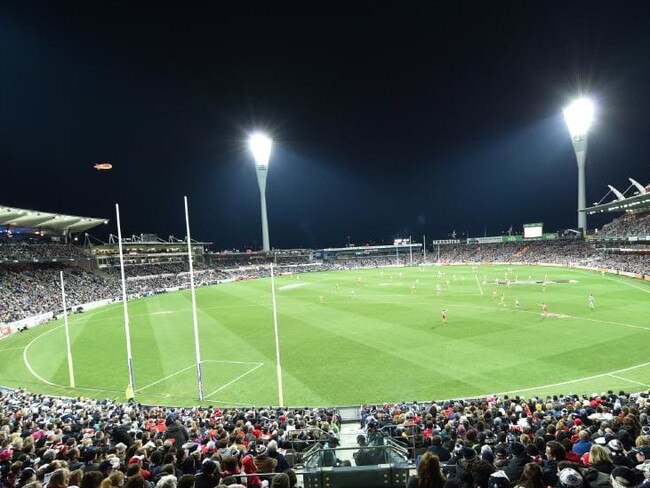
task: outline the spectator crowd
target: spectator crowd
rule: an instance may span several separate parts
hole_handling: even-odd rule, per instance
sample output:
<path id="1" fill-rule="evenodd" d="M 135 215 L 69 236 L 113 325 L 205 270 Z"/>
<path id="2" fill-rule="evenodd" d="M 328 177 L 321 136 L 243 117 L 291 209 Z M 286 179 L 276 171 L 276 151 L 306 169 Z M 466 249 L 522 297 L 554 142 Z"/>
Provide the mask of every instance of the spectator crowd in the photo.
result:
<path id="1" fill-rule="evenodd" d="M 45 244 L 27 244 L 23 243 L 17 244 L 3 244 L 0 244 L 0 262 L 44 261 L 81 259 L 87 259 L 91 257 L 89 253 L 82 247 L 65 244 L 57 244 L 53 243 Z"/>
<path id="2" fill-rule="evenodd" d="M 613 221 L 603 226 L 597 234 L 598 237 L 614 237 L 618 238 L 639 237 L 645 237 L 650 236 L 650 213 L 644 213 L 642 214 L 626 214 L 613 220 Z"/>
<path id="3" fill-rule="evenodd" d="M 142 488 L 287 487 L 296 486 L 297 478 L 293 467 L 300 468 L 301 455 L 316 443 L 324 451 L 332 451 L 332 468 L 352 463 L 339 461 L 334 453 L 341 433 L 340 413 L 334 408 L 285 408 L 155 407 L 96 400 L 57 398 L 17 390 L 0 392 L 0 483 L 7 488 L 110 488 L 114 487 Z M 502 396 L 420 403 L 414 402 L 365 406 L 359 411 L 362 434 L 357 437 L 359 447 L 353 456 L 356 465 L 378 464 L 372 453 L 387 443 L 401 444 L 415 463 L 417 474 L 410 479 L 407 487 L 466 488 L 647 488 L 650 484 L 650 403 L 648 393 L 605 392 L 588 395 L 551 396 L 530 398 Z"/>
<path id="4" fill-rule="evenodd" d="M 525 398 L 508 396 L 426 403 L 405 403 L 394 405 L 364 406 L 360 423 L 367 433 L 367 444 L 379 443 L 389 437 L 409 448 L 418 462 L 417 476 L 409 480 L 409 487 L 464 488 L 505 488 L 512 487 L 533 488 L 630 488 L 650 486 L 650 406 L 647 393 L 635 394 L 608 392 L 599 394 Z"/>
<path id="5" fill-rule="evenodd" d="M 228 408 L 208 407 L 182 408 L 144 407 L 134 403 L 120 404 L 110 401 L 56 398 L 16 390 L 0 392 L 0 483 L 5 488 L 68 488 L 110 488 L 117 487 L 140 488 L 209 488 L 231 486 L 290 488 L 296 486 L 297 478 L 291 467 L 293 455 L 301 452 L 324 436 L 333 437 L 338 436 L 340 420 L 336 409 Z"/>

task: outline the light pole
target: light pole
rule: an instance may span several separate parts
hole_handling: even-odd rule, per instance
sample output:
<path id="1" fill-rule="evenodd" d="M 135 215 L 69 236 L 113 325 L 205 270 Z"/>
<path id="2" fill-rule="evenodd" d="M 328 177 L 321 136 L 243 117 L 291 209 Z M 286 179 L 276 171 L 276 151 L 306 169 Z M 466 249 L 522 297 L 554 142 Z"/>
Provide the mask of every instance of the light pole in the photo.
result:
<path id="1" fill-rule="evenodd" d="M 249 147 L 255 160 L 258 184 L 260 192 L 262 226 L 263 252 L 270 252 L 268 223 L 266 201 L 265 193 L 268 167 L 272 146 L 272 140 L 262 133 L 256 132 L 249 137 Z"/>
<path id="2" fill-rule="evenodd" d="M 586 98 L 581 98 L 572 103 L 564 109 L 564 117 L 570 133 L 578 167 L 578 227 L 584 235 L 587 231 L 585 181 L 585 165 L 587 149 L 588 133 L 590 127 L 593 120 L 594 110 L 592 102 Z"/>

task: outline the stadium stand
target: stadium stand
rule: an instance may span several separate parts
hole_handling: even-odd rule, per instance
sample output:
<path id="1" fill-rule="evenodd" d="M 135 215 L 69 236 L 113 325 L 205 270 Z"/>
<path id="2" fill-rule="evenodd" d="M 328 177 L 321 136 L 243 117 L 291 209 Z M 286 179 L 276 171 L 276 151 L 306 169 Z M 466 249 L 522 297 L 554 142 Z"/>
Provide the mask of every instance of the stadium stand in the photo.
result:
<path id="1" fill-rule="evenodd" d="M 89 486 L 89 478 L 105 479 L 125 475 L 128 487 L 139 474 L 147 481 L 143 486 L 176 486 L 180 484 L 218 486 L 243 483 L 247 486 L 276 486 L 285 480 L 301 475 L 306 486 L 354 487 L 417 486 L 433 456 L 443 471 L 439 477 L 448 487 L 526 486 L 528 465 L 535 464 L 542 484 L 536 486 L 629 488 L 643 483 L 650 457 L 649 395 L 607 392 L 588 396 L 495 397 L 423 403 L 406 403 L 363 406 L 360 419 L 361 439 L 350 461 L 340 460 L 341 421 L 338 410 L 331 408 L 276 409 L 199 407 L 191 408 L 154 407 L 94 400 L 57 398 L 15 390 L 0 393 L 0 476 L 4 487 Z M 581 484 L 563 484 L 567 467 Z M 422 458 L 422 468 L 407 482 L 407 472 Z M 490 481 L 501 467 L 505 485 Z"/>
<path id="2" fill-rule="evenodd" d="M 46 262 L 66 260 L 89 259 L 90 255 L 86 250 L 78 246 L 62 244 L 51 244 L 0 244 L 0 262 L 33 262 L 37 261 Z"/>
<path id="3" fill-rule="evenodd" d="M 641 214 L 626 214 L 613 220 L 613 221 L 603 226 L 596 236 L 601 238 L 635 238 L 640 237 L 647 238 L 650 234 L 650 213 L 645 213 Z"/>

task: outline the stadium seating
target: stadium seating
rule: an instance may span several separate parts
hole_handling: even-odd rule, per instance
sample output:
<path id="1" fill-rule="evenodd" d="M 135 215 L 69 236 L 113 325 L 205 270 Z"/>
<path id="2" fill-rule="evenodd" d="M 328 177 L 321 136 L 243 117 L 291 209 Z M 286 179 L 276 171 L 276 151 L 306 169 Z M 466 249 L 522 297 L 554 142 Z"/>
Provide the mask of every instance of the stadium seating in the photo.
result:
<path id="1" fill-rule="evenodd" d="M 184 474 L 199 475 L 207 458 L 218 462 L 217 477 L 224 479 L 230 474 L 240 481 L 247 472 L 250 481 L 255 473 L 244 460 L 249 455 L 255 460 L 276 459 L 267 466 L 276 466 L 270 476 L 286 470 L 288 465 L 281 455 L 299 439 L 304 447 L 311 446 L 302 464 L 294 465 L 292 473 L 302 475 L 304 487 L 404 487 L 413 470 L 414 450 L 403 446 L 422 444 L 430 447 L 432 438 L 437 435 L 443 449 L 451 453 L 442 470 L 448 478 L 471 483 L 480 473 L 471 471 L 473 459 L 481 459 L 482 466 L 491 472 L 520 459 L 543 466 L 545 486 L 554 486 L 557 478 L 555 467 L 562 459 L 588 479 L 600 470 L 607 472 L 618 467 L 644 467 L 643 461 L 650 455 L 649 395 L 607 392 L 587 396 L 491 397 L 439 402 L 372 405 L 363 407 L 360 423 L 375 447 L 389 450 L 390 455 L 379 464 L 356 466 L 349 463 L 324 462 L 339 455 L 336 445 L 322 439 L 340 439 L 342 427 L 337 409 L 227 408 L 207 407 L 181 408 L 148 406 L 82 399 L 57 398 L 16 390 L 0 392 L 0 475 L 3 486 L 21 488 L 33 478 L 44 483 L 56 469 L 98 471 L 103 478 L 116 471 L 139 472 L 155 483 L 166 471 L 176 478 Z M 389 427 L 395 437 L 373 437 L 371 426 Z M 592 455 L 580 456 L 577 452 L 580 437 L 588 439 Z M 610 486 L 605 476 L 597 487 Z"/>
<path id="2" fill-rule="evenodd" d="M 627 214 L 617 218 L 602 227 L 596 235 L 600 238 L 621 238 L 640 237 L 647 238 L 650 234 L 650 213 L 643 213 L 641 214 Z"/>

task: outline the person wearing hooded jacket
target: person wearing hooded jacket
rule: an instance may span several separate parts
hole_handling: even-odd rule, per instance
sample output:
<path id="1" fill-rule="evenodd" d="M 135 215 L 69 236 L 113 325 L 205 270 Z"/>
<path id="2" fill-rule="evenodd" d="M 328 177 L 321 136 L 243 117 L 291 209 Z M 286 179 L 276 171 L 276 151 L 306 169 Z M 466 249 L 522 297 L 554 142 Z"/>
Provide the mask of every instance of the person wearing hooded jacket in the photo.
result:
<path id="1" fill-rule="evenodd" d="M 504 470 L 509 480 L 518 480 L 521 478 L 524 468 L 527 463 L 533 462 L 533 458 L 529 456 L 526 452 L 525 446 L 520 443 L 516 442 L 511 445 L 511 451 L 513 455 L 508 464 Z"/>
<path id="2" fill-rule="evenodd" d="M 173 439 L 175 444 L 178 448 L 189 441 L 189 434 L 186 429 L 178 420 L 168 416 L 165 422 L 166 428 L 164 436 L 164 439 Z"/>
<path id="3" fill-rule="evenodd" d="M 475 450 L 469 447 L 463 447 L 461 450 L 462 459 L 459 459 L 456 466 L 456 476 L 461 483 L 463 488 L 486 487 L 490 476 L 496 469 L 493 465 L 483 459 L 479 458 Z"/>

